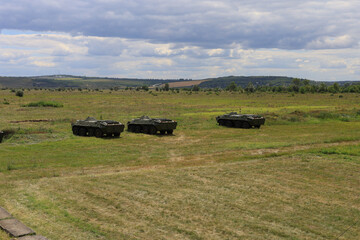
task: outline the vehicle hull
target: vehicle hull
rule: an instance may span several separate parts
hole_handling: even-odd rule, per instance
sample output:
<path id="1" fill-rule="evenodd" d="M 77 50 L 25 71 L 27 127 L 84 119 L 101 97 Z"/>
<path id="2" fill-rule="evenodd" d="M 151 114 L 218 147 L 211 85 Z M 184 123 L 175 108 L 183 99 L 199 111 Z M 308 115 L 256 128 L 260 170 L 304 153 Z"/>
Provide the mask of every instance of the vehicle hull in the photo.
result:
<path id="1" fill-rule="evenodd" d="M 84 120 L 79 120 L 72 124 L 72 130 L 74 135 L 85 136 L 93 136 L 98 137 L 111 136 L 118 137 L 124 130 L 125 125 L 121 123 L 116 121 L 110 120 L 98 120 L 88 117 L 90 118 L 88 118 Z"/>
<path id="2" fill-rule="evenodd" d="M 260 128 L 260 126 L 265 124 L 265 118 L 261 116 L 257 115 L 245 114 L 229 113 L 231 114 L 226 114 L 216 117 L 216 120 L 219 125 L 222 125 L 230 127 L 246 128 L 250 128 L 254 127 L 256 128 Z"/>
<path id="3" fill-rule="evenodd" d="M 160 132 L 160 134 L 166 134 L 164 133 L 172 134 L 174 129 L 175 130 L 177 126 L 177 122 L 169 119 L 164 119 L 150 118 L 147 116 L 142 116 L 144 117 L 137 118 L 132 120 L 127 123 L 128 129 L 128 131 L 138 133 L 157 134 L 155 133 Z"/>

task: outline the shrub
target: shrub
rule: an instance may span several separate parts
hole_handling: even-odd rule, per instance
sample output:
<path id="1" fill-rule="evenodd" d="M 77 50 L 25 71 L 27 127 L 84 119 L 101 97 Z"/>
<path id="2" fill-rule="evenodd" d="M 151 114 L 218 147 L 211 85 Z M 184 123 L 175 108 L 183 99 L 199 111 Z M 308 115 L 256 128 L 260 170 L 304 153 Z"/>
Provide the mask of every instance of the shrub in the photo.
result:
<path id="1" fill-rule="evenodd" d="M 201 88 L 197 85 L 195 85 L 192 87 L 192 91 L 199 91 L 200 89 Z"/>
<path id="2" fill-rule="evenodd" d="M 23 91 L 19 90 L 17 91 L 16 91 L 15 95 L 19 97 L 23 97 L 24 93 Z"/>
<path id="3" fill-rule="evenodd" d="M 17 130 L 15 129 L 3 129 L 5 130 L 1 130 L 3 131 L 3 135 L 4 139 L 7 138 L 9 138 L 17 132 Z"/>
<path id="4" fill-rule="evenodd" d="M 21 106 L 25 107 L 63 107 L 63 104 L 53 101 L 41 101 L 37 102 L 34 102 L 27 104 Z"/>

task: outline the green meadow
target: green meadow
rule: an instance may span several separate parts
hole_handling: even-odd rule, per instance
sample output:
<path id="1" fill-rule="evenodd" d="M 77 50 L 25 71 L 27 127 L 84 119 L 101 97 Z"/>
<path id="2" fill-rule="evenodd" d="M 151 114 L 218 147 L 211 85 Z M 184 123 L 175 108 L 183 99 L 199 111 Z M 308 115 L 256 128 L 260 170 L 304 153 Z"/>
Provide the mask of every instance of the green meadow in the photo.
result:
<path id="1" fill-rule="evenodd" d="M 7 90 L 0 90 L 0 129 L 10 133 L 0 145 L 0 205 L 38 233 L 52 239 L 296 239 L 359 239 L 360 233 L 360 95 L 355 93 L 325 94 L 254 93 L 220 92 L 154 91 L 150 92 L 130 90 L 72 91 L 25 90 L 22 98 Z M 71 131 L 71 122 L 91 116 L 99 119 L 112 119 L 124 123 L 142 115 L 153 117 L 165 117 L 178 121 L 178 126 L 173 135 L 148 135 L 123 132 L 119 138 L 102 138 L 74 136 Z M 222 127 L 216 124 L 215 117 L 230 111 L 260 114 L 266 118 L 266 124 L 259 129 L 243 129 Z M 0 231 L 0 239 L 12 239 Z"/>

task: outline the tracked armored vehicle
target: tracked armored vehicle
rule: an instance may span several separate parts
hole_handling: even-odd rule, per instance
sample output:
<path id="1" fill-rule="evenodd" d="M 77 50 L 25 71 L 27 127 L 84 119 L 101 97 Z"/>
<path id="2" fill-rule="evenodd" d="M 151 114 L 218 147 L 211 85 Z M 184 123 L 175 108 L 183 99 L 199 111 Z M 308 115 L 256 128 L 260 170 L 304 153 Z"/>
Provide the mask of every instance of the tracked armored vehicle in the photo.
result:
<path id="1" fill-rule="evenodd" d="M 243 128 L 251 128 L 253 127 L 258 128 L 265 123 L 265 118 L 259 115 L 247 114 L 239 114 L 236 112 L 230 112 L 232 113 L 222 115 L 217 117 L 216 118 L 216 122 L 217 121 L 219 125 L 230 127 Z"/>
<path id="2" fill-rule="evenodd" d="M 0 143 L 1 143 L 4 136 L 4 132 L 0 131 Z"/>
<path id="3" fill-rule="evenodd" d="M 128 129 L 129 132 L 142 133 L 151 134 L 155 134 L 159 131 L 162 135 L 166 133 L 168 134 L 172 134 L 174 129 L 176 129 L 177 123 L 178 122 L 169 119 L 155 118 L 151 118 L 147 116 L 143 116 L 139 118 L 137 118 L 132 120 L 127 123 Z"/>
<path id="4" fill-rule="evenodd" d="M 98 138 L 104 137 L 105 136 L 109 137 L 113 136 L 115 137 L 119 137 L 122 131 L 123 133 L 124 129 L 124 124 L 121 123 L 117 121 L 109 120 L 96 120 L 95 118 L 89 117 L 84 120 L 78 120 L 74 123 L 72 123 L 72 130 L 74 135 L 85 136 L 94 136 Z"/>

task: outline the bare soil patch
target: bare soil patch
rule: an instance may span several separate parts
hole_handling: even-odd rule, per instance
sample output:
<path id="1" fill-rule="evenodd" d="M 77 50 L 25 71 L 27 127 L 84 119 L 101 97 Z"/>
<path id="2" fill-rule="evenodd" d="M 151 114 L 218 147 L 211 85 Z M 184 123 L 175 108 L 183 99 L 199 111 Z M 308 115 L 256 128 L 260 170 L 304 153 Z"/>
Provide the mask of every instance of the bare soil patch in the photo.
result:
<path id="1" fill-rule="evenodd" d="M 169 83 L 169 87 L 171 88 L 182 87 L 188 87 L 201 84 L 202 82 L 209 81 L 207 80 L 196 80 L 192 81 L 187 81 L 177 82 Z"/>

